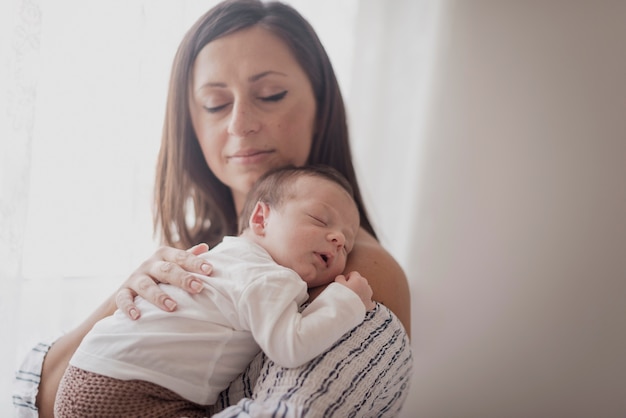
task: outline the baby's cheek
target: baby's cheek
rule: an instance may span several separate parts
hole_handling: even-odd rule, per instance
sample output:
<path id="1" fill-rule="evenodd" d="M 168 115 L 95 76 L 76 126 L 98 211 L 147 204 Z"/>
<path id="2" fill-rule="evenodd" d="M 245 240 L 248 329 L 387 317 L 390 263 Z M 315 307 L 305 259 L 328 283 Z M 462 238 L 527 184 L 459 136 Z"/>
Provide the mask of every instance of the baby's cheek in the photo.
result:
<path id="1" fill-rule="evenodd" d="M 339 263 L 338 270 L 338 274 L 342 274 L 344 273 L 346 269 L 346 264 L 344 260 L 343 262 Z"/>

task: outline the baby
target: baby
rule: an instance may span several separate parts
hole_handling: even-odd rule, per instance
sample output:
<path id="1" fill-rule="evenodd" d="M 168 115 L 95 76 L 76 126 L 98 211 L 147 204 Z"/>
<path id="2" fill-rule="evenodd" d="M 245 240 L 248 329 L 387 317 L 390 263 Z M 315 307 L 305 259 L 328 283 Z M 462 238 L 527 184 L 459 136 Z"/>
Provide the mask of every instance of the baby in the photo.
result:
<path id="1" fill-rule="evenodd" d="M 345 333 L 362 322 L 367 310 L 373 309 L 372 291 L 366 279 L 356 272 L 342 275 L 360 225 L 359 215 L 349 183 L 336 171 L 324 166 L 280 168 L 264 175 L 251 190 L 240 217 L 239 237 L 229 236 L 204 255 L 214 268 L 210 277 L 197 276 L 206 283 L 201 293 L 193 295 L 173 286 L 161 284 L 161 288 L 179 302 L 177 311 L 168 314 L 142 299 L 136 300 L 143 317 L 134 322 L 120 311 L 98 322 L 87 335 L 74 355 L 60 385 L 55 404 L 55 416 L 113 415 L 138 416 L 205 416 L 202 406 L 211 405 L 232 380 L 242 372 L 261 348 L 269 359 L 284 367 L 297 367 L 320 355 Z M 329 285 L 301 311 L 308 298 L 307 288 Z"/>

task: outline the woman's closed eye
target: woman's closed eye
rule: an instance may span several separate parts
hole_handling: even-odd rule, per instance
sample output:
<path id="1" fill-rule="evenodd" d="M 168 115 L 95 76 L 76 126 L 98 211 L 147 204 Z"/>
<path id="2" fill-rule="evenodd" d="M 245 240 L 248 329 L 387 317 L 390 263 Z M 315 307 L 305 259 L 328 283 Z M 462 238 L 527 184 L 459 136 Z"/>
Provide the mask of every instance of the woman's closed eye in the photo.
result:
<path id="1" fill-rule="evenodd" d="M 281 92 L 276 94 L 274 94 L 269 96 L 259 97 L 259 99 L 265 102 L 277 102 L 281 100 L 287 95 L 288 92 L 289 91 L 285 90 Z"/>
<path id="2" fill-rule="evenodd" d="M 204 109 L 209 113 L 217 113 L 222 110 L 226 108 L 230 103 L 227 103 L 222 105 L 210 107 L 206 106 L 203 106 Z"/>
<path id="3" fill-rule="evenodd" d="M 279 93 L 268 96 L 259 97 L 259 101 L 271 103 L 274 102 L 278 102 L 282 100 L 287 95 L 288 91 L 286 90 Z M 206 111 L 211 114 L 217 113 L 227 108 L 231 103 L 229 102 L 221 105 L 215 106 L 203 106 Z"/>

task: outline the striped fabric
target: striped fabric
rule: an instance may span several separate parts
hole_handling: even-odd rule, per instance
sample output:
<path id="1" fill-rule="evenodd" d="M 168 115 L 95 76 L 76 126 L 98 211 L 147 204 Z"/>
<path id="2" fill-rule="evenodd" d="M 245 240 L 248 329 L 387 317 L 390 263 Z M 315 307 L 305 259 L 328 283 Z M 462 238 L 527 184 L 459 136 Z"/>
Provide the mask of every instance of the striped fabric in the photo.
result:
<path id="1" fill-rule="evenodd" d="M 40 343 L 31 349 L 16 373 L 14 381 L 13 396 L 13 403 L 16 408 L 15 418 L 32 418 L 38 416 L 35 400 L 38 390 L 43 362 L 45 356 L 50 348 L 51 344 Z"/>
<path id="2" fill-rule="evenodd" d="M 399 320 L 383 305 L 377 304 L 376 309 L 368 312 L 363 323 L 345 335 L 328 351 L 301 367 L 289 369 L 279 367 L 262 354 L 258 355 L 243 374 L 225 391 L 221 393 L 216 404 L 209 408 L 210 415 L 219 418 L 272 417 L 394 417 L 398 415 L 407 395 L 411 378 L 413 360 L 408 338 Z M 43 360 L 50 344 L 39 344 L 30 351 L 16 375 L 13 398 L 17 418 L 37 418 L 38 414 L 35 403 Z"/>
<path id="3" fill-rule="evenodd" d="M 220 397 L 212 413 L 218 418 L 272 417 L 394 417 L 398 415 L 406 398 L 410 383 L 413 361 L 408 338 L 398 319 L 383 305 L 378 304 L 375 310 L 368 312 L 364 322 L 345 335 L 331 349 L 303 366 L 290 369 L 279 367 L 261 353 L 241 376 Z"/>

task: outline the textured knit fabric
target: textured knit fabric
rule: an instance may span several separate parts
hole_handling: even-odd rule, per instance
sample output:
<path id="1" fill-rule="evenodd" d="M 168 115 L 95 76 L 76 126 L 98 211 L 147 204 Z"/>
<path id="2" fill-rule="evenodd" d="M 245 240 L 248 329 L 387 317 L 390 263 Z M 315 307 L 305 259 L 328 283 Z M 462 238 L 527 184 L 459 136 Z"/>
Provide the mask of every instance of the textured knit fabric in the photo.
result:
<path id="1" fill-rule="evenodd" d="M 325 351 L 340 337 L 363 321 L 366 309 L 358 295 L 343 285 L 334 282 L 300 313 L 299 309 L 308 297 L 306 284 L 293 270 L 277 265 L 262 247 L 243 237 L 225 237 L 221 243 L 203 256 L 213 265 L 211 277 L 203 277 L 206 286 L 200 294 L 193 295 L 170 285 L 161 285 L 178 303 L 178 309 L 170 314 L 143 300 L 136 301 L 143 317 L 137 321 L 131 320 L 120 311 L 98 322 L 86 336 L 70 361 L 71 365 L 98 374 L 124 380 L 143 380 L 160 385 L 195 403 L 205 405 L 213 404 L 219 395 L 247 366 L 261 349 L 274 361 L 288 367 L 299 366 Z"/>
<path id="2" fill-rule="evenodd" d="M 295 369 L 285 370 L 269 360 L 260 352 L 243 374 L 233 381 L 227 390 L 221 393 L 215 405 L 209 408 L 210 415 L 221 418 L 232 417 L 243 418 L 247 417 L 278 416 L 293 417 L 298 410 L 303 411 L 302 417 L 393 417 L 397 416 L 407 396 L 411 378 L 413 359 L 407 336 L 397 318 L 384 305 L 378 305 L 376 309 L 367 313 L 365 321 L 338 341 L 331 349 L 306 365 Z M 44 357 L 51 344 L 41 343 L 29 351 L 16 375 L 13 400 L 18 418 L 39 418 L 35 403 Z M 280 411 L 288 411 L 283 416 Z M 264 413 L 250 412 L 260 410 Z"/>
<path id="3" fill-rule="evenodd" d="M 89 417 L 112 418 L 128 417 L 141 418 L 168 418 L 177 417 L 200 418 L 209 416 L 205 408 L 187 401 L 171 391 L 152 383 L 136 380 L 123 381 L 84 371 L 69 365 L 61 382 L 55 405 L 55 416 L 61 418 L 80 418 Z"/>

